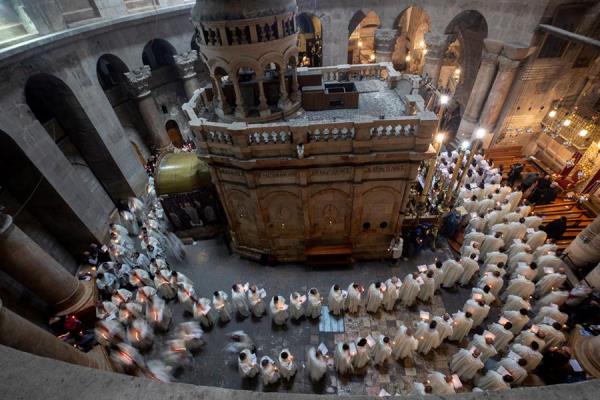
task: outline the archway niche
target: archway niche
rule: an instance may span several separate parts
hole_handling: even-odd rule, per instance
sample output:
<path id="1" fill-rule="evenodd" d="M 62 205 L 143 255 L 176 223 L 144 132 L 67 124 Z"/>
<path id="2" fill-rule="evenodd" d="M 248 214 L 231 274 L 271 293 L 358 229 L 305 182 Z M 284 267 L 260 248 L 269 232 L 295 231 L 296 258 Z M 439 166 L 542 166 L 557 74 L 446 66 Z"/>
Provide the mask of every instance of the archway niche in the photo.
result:
<path id="1" fill-rule="evenodd" d="M 263 82 L 264 90 L 268 106 L 274 111 L 279 107 L 279 101 L 281 100 L 280 81 L 280 76 L 282 73 L 282 68 L 279 64 L 271 62 L 266 64 L 262 66 L 263 70 Z"/>
<path id="2" fill-rule="evenodd" d="M 260 92 L 258 77 L 255 69 L 249 66 L 241 66 L 237 71 L 237 78 L 240 89 L 240 93 L 246 108 L 246 115 L 250 117 L 259 116 Z"/>
<path id="3" fill-rule="evenodd" d="M 374 11 L 360 10 L 354 14 L 349 23 L 348 64 L 366 64 L 375 61 L 375 33 L 381 24 L 379 17 Z"/>
<path id="4" fill-rule="evenodd" d="M 177 54 L 176 49 L 168 42 L 166 40 L 157 38 L 149 41 L 144 47 L 142 55 L 142 61 L 144 65 L 149 65 L 152 70 L 156 70 L 162 67 L 174 65 L 175 63 L 173 56 Z"/>
<path id="5" fill-rule="evenodd" d="M 421 75 L 427 52 L 425 40 L 425 33 L 429 32 L 430 28 L 430 18 L 426 11 L 420 7 L 416 6 L 411 6 L 404 10 L 396 19 L 394 25 L 397 30 L 397 36 L 392 57 L 392 62 L 397 70 L 420 74 Z"/>
<path id="6" fill-rule="evenodd" d="M 318 67 L 322 66 L 323 37 L 322 26 L 320 18 L 312 14 L 306 13 L 299 13 L 296 18 L 296 23 L 299 31 L 298 38 L 298 49 L 299 53 L 298 62 L 298 66 L 305 67 Z"/>
<path id="7" fill-rule="evenodd" d="M 181 149 L 184 145 L 184 140 L 178 125 L 176 121 L 172 120 L 168 120 L 165 125 L 165 128 L 170 139 L 174 146 Z"/>
<path id="8" fill-rule="evenodd" d="M 130 70 L 125 63 L 115 55 L 109 54 L 104 54 L 98 59 L 97 66 L 97 74 L 98 80 L 103 90 L 106 91 L 117 87 L 121 87 L 125 80 L 124 74 Z"/>
<path id="9" fill-rule="evenodd" d="M 448 89 L 453 95 L 453 99 L 464 109 L 475 81 L 481 60 L 483 41 L 488 35 L 488 25 L 482 14 L 474 10 L 466 10 L 455 16 L 445 29 L 445 33 L 452 36 L 444 56 L 440 78 L 440 86 Z"/>
<path id="10" fill-rule="evenodd" d="M 91 193 L 105 192 L 112 200 L 115 205 L 130 194 L 128 183 L 106 147 L 102 139 L 73 92 L 63 81 L 56 77 L 45 73 L 40 73 L 30 77 L 26 82 L 25 91 L 26 103 L 50 136 L 76 170 L 83 183 Z"/>

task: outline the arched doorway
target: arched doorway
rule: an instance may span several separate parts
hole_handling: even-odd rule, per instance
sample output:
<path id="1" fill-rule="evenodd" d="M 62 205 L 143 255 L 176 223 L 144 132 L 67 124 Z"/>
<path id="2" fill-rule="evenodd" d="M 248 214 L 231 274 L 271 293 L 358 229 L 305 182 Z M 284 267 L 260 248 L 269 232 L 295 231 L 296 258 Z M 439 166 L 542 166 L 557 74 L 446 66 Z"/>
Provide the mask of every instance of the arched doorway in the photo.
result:
<path id="1" fill-rule="evenodd" d="M 178 125 L 176 121 L 172 120 L 168 120 L 165 125 L 165 128 L 170 139 L 174 146 L 181 149 L 184 145 L 184 140 L 181 133 Z"/>
<path id="2" fill-rule="evenodd" d="M 429 32 L 430 26 L 429 15 L 421 8 L 417 6 L 411 6 L 402 12 L 397 18 L 394 25 L 398 32 L 396 42 L 392 56 L 392 62 L 397 70 L 420 74 L 422 73 L 425 56 L 427 52 L 425 41 L 425 33 Z"/>
<path id="3" fill-rule="evenodd" d="M 366 64 L 375 61 L 375 32 L 381 24 L 379 17 L 374 11 L 359 10 L 354 14 L 349 23 L 348 64 Z"/>
<path id="4" fill-rule="evenodd" d="M 104 54 L 98 59 L 97 66 L 97 74 L 98 80 L 103 90 L 106 91 L 116 87 L 120 87 L 124 83 L 125 79 L 124 73 L 129 72 L 129 69 L 121 59 L 111 54 Z"/>
<path id="5" fill-rule="evenodd" d="M 296 21 L 298 28 L 298 49 L 299 53 L 298 62 L 298 66 L 307 67 L 318 67 L 322 66 L 322 53 L 323 39 L 322 26 L 320 18 L 312 14 L 302 13 L 296 16 Z"/>
<path id="6" fill-rule="evenodd" d="M 142 57 L 142 61 L 144 65 L 149 65 L 152 70 L 155 70 L 165 66 L 169 66 L 174 65 L 175 62 L 173 56 L 177 54 L 176 50 L 168 41 L 161 39 L 153 39 L 144 46 Z"/>
<path id="7" fill-rule="evenodd" d="M 487 37 L 488 31 L 487 23 L 482 14 L 474 10 L 466 10 L 454 17 L 445 30 L 446 34 L 451 35 L 451 40 L 444 57 L 438 86 L 446 88 L 453 95 L 453 99 L 464 109 L 476 78 L 480 63 L 483 46 L 483 40 Z"/>
<path id="8" fill-rule="evenodd" d="M 74 94 L 64 82 L 56 77 L 45 73 L 40 73 L 30 77 L 26 82 L 25 91 L 26 103 L 40 123 L 45 127 L 46 131 L 78 172 L 80 176 L 91 192 L 104 191 L 112 200 L 115 205 L 130 194 L 128 183 L 106 147 L 102 139 Z"/>

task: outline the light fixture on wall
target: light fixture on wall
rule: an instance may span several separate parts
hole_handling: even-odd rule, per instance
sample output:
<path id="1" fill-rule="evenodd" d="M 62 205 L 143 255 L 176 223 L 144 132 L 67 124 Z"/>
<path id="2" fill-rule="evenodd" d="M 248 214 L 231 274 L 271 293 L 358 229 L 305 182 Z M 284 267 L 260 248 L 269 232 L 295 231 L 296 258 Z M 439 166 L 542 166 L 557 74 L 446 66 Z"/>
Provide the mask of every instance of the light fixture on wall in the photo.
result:
<path id="1" fill-rule="evenodd" d="M 444 142 L 446 135 L 445 133 L 441 132 L 437 134 L 435 138 L 436 142 L 440 144 Z"/>
<path id="2" fill-rule="evenodd" d="M 583 129 L 578 132 L 578 135 L 583 138 L 587 136 L 588 136 L 589 132 L 588 130 L 584 129 Z"/>
<path id="3" fill-rule="evenodd" d="M 422 39 L 419 43 L 419 47 L 423 49 L 425 49 L 426 45 L 425 41 L 423 40 Z"/>
<path id="4" fill-rule="evenodd" d="M 486 134 L 486 130 L 483 128 L 478 128 L 475 132 L 475 138 L 478 139 L 482 139 L 484 138 Z"/>
<path id="5" fill-rule="evenodd" d="M 563 124 L 563 126 L 567 127 L 571 125 L 572 121 L 569 119 L 565 119 L 562 124 Z"/>
<path id="6" fill-rule="evenodd" d="M 447 105 L 449 102 L 450 98 L 449 96 L 444 94 L 440 96 L 440 103 L 443 105 Z"/>
<path id="7" fill-rule="evenodd" d="M 557 114 L 557 111 L 555 110 L 551 110 L 548 114 L 549 117 L 551 118 L 555 118 Z"/>
<path id="8" fill-rule="evenodd" d="M 363 47 L 363 42 L 360 40 L 358 40 L 358 44 L 357 42 L 358 47 Z"/>
<path id="9" fill-rule="evenodd" d="M 410 62 L 411 61 L 411 57 L 410 55 L 406 55 L 405 60 L 406 62 Z"/>
<path id="10" fill-rule="evenodd" d="M 373 62 L 375 61 L 376 57 L 374 53 L 372 53 L 369 58 L 370 61 Z"/>

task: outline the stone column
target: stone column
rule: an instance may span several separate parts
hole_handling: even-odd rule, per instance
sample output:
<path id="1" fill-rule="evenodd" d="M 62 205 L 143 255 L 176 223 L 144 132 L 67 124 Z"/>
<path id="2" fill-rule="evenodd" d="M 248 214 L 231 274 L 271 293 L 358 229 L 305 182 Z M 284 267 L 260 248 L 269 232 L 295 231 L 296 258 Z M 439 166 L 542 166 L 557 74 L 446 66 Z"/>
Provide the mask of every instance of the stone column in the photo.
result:
<path id="1" fill-rule="evenodd" d="M 501 54 L 498 58 L 498 71 L 480 116 L 479 125 L 489 132 L 493 131 L 505 103 L 519 67 L 520 61 L 509 58 Z"/>
<path id="2" fill-rule="evenodd" d="M 221 112 L 220 113 L 224 115 L 231 113 L 231 109 L 221 85 L 221 76 L 216 77 L 212 76 L 211 78 L 213 87 L 214 98 L 216 102 L 217 113 Z"/>
<path id="3" fill-rule="evenodd" d="M 185 92 L 188 100 L 192 98 L 196 90 L 200 89 L 200 83 L 195 70 L 195 65 L 198 58 L 197 50 L 189 50 L 191 51 L 173 56 L 178 73 L 183 82 Z"/>
<path id="4" fill-rule="evenodd" d="M 151 136 L 152 143 L 157 149 L 164 150 L 171 146 L 171 142 L 166 131 L 162 125 L 162 121 L 159 115 L 159 111 L 149 88 L 149 80 L 151 76 L 151 71 L 149 66 L 145 65 L 139 69 L 125 73 L 127 86 L 130 94 L 136 101 L 143 120 Z"/>
<path id="5" fill-rule="evenodd" d="M 59 339 L 47 331 L 32 323 L 3 306 L 1 299 L 0 302 L 0 344 L 22 351 L 40 356 L 54 359 L 82 366 L 87 367 L 105 370 L 112 370 L 109 362 L 102 351 L 93 351 L 86 353 L 80 351 Z"/>
<path id="6" fill-rule="evenodd" d="M 596 219 L 582 231 L 577 236 L 566 249 L 565 252 L 576 267 L 584 267 L 590 264 L 595 264 L 600 262 L 600 252 L 597 250 L 600 249 L 600 217 L 596 217 Z"/>
<path id="7" fill-rule="evenodd" d="M 396 40 L 398 36 L 398 29 L 377 29 L 375 32 L 375 48 L 376 62 L 391 62 L 393 53 L 395 48 Z"/>
<path id="8" fill-rule="evenodd" d="M 94 304 L 94 296 L 93 286 L 87 285 L 69 273 L 53 258 L 40 247 L 19 228 L 14 224 L 11 216 L 4 214 L 0 214 L 0 268 L 5 272 L 37 295 L 49 305 L 57 314 L 62 315 L 74 313 Z"/>
<path id="9" fill-rule="evenodd" d="M 266 116 L 270 115 L 270 111 L 265 94 L 264 89 L 264 80 L 262 79 L 258 79 L 259 95 L 259 112 L 260 116 Z"/>
<path id="10" fill-rule="evenodd" d="M 493 82 L 496 71 L 498 58 L 498 53 L 501 48 L 490 50 L 486 42 L 486 48 L 483 50 L 481 62 L 476 79 L 469 97 L 457 134 L 457 138 L 462 141 L 470 139 L 477 126 L 477 123 L 487 95 Z"/>
<path id="11" fill-rule="evenodd" d="M 301 100 L 301 94 L 299 89 L 299 85 L 296 66 L 293 66 L 292 71 L 292 92 L 290 96 L 291 101 L 293 102 L 297 102 Z"/>
<path id="12" fill-rule="evenodd" d="M 246 111 L 244 101 L 239 84 L 239 78 L 236 74 L 236 76 L 234 76 L 233 85 L 236 98 L 236 102 L 235 115 L 237 117 L 244 118 L 246 115 Z"/>
<path id="13" fill-rule="evenodd" d="M 430 33 L 425 33 L 425 40 L 427 47 L 427 53 L 425 56 L 425 61 L 423 69 L 423 76 L 426 76 L 430 79 L 433 86 L 437 87 L 443 61 L 450 36 Z"/>
<path id="14" fill-rule="evenodd" d="M 279 67 L 279 81 L 280 87 L 279 94 L 278 107 L 282 110 L 287 110 L 290 106 L 290 101 L 288 95 L 286 84 L 285 69 L 284 67 Z"/>

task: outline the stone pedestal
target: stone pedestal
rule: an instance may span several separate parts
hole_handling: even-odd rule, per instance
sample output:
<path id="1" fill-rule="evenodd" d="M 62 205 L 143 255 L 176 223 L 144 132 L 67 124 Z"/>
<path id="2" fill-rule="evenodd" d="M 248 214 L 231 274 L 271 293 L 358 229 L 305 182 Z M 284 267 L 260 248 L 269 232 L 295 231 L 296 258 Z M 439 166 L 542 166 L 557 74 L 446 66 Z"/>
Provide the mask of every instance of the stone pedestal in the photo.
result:
<path id="1" fill-rule="evenodd" d="M 11 216 L 4 214 L 0 214 L 0 268 L 5 272 L 37 295 L 43 300 L 60 316 L 77 312 L 94 304 L 94 296 L 93 286 L 87 285 L 70 274 L 53 258 L 49 255 L 30 238 L 18 227 L 14 224 Z"/>
<path id="2" fill-rule="evenodd" d="M 600 217 L 597 217 L 594 221 L 578 234 L 565 251 L 575 266 L 582 267 L 600 262 L 600 235 Z"/>
<path id="3" fill-rule="evenodd" d="M 430 33 L 425 33 L 425 40 L 427 47 L 427 52 L 425 56 L 425 61 L 423 69 L 423 76 L 426 76 L 430 79 L 433 86 L 437 87 L 444 56 L 450 39 L 450 35 L 442 35 Z"/>
<path id="4" fill-rule="evenodd" d="M 34 324 L 30 322 L 3 306 L 1 299 L 0 302 L 0 344 L 40 356 L 54 359 L 77 365 L 104 370 L 112 370 L 110 363 L 104 353 L 101 349 L 87 353 L 82 352 L 61 340 Z"/>
<path id="5" fill-rule="evenodd" d="M 377 29 L 375 32 L 375 48 L 376 62 L 391 62 L 393 53 L 395 48 L 396 40 L 398 36 L 398 29 Z"/>
<path id="6" fill-rule="evenodd" d="M 481 64 L 466 107 L 457 134 L 457 138 L 461 141 L 471 139 L 473 134 L 477 127 L 477 123 L 487 95 L 493 82 L 496 71 L 498 57 L 497 53 L 491 53 L 484 48 L 482 56 Z"/>
<path id="7" fill-rule="evenodd" d="M 153 97 L 149 88 L 149 80 L 151 76 L 151 71 L 149 66 L 145 65 L 141 68 L 124 74 L 127 79 L 126 81 L 130 95 L 136 100 L 140 113 L 149 133 L 151 137 L 152 144 L 160 150 L 165 150 L 171 146 L 171 142 L 166 131 L 162 125 L 162 121 L 159 116 L 159 112 Z"/>
<path id="8" fill-rule="evenodd" d="M 502 55 L 498 57 L 498 71 L 486 101 L 479 120 L 479 125 L 490 132 L 494 129 L 507 98 L 509 92 L 514 81 L 520 61 L 511 59 Z"/>
<path id="9" fill-rule="evenodd" d="M 194 92 L 200 88 L 200 83 L 195 68 L 198 57 L 197 50 L 189 50 L 191 51 L 173 56 L 179 75 L 182 80 L 187 99 L 190 100 L 194 96 Z"/>

